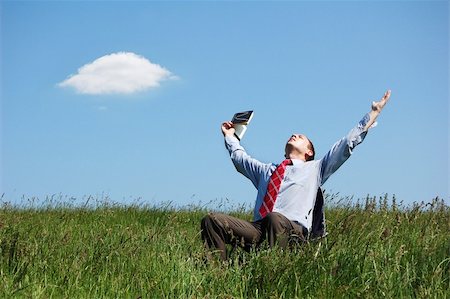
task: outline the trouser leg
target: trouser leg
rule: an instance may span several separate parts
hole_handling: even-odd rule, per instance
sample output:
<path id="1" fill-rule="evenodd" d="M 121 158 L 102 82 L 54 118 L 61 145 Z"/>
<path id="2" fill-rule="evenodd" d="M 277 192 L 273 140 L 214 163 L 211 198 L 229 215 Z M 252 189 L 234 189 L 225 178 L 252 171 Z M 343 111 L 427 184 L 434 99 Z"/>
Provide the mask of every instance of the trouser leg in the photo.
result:
<path id="1" fill-rule="evenodd" d="M 250 222 L 227 215 L 216 213 L 210 213 L 202 219 L 201 226 L 201 233 L 205 246 L 209 249 L 213 249 L 215 248 L 219 250 L 222 260 L 227 260 L 226 249 L 226 244 L 238 245 L 248 250 L 250 247 L 258 245 L 261 241 L 261 221 L 257 222 Z"/>
<path id="2" fill-rule="evenodd" d="M 271 212 L 263 219 L 262 224 L 262 230 L 266 231 L 268 243 L 269 247 L 273 247 L 277 242 L 280 247 L 284 248 L 288 245 L 290 236 L 294 234 L 301 238 L 301 239 L 305 240 L 305 236 L 303 236 L 303 227 L 299 224 L 293 221 L 291 221 L 281 214 L 276 212 Z"/>

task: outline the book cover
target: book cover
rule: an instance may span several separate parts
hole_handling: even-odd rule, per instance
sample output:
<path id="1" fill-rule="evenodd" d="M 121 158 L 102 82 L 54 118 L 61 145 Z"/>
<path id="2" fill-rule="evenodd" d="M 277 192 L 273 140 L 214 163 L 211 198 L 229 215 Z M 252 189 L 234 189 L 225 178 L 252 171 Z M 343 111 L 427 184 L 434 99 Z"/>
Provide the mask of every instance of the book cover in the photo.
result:
<path id="1" fill-rule="evenodd" d="M 247 129 L 247 127 L 253 117 L 253 111 L 245 111 L 243 112 L 239 112 L 235 114 L 234 115 L 231 121 L 234 125 L 235 131 L 235 136 L 240 140 L 241 140 L 245 133 Z"/>

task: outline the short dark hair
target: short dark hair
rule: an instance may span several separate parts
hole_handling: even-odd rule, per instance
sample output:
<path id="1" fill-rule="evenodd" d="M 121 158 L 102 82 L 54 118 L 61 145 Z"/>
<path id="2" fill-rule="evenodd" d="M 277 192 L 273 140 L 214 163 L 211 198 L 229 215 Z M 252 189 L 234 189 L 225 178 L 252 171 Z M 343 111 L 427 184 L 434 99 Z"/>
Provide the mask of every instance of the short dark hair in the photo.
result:
<path id="1" fill-rule="evenodd" d="M 307 148 L 313 152 L 312 156 L 308 156 L 306 160 L 307 161 L 315 160 L 314 159 L 315 155 L 315 151 L 313 143 L 312 144 L 311 140 L 308 139 L 309 143 L 307 146 Z"/>

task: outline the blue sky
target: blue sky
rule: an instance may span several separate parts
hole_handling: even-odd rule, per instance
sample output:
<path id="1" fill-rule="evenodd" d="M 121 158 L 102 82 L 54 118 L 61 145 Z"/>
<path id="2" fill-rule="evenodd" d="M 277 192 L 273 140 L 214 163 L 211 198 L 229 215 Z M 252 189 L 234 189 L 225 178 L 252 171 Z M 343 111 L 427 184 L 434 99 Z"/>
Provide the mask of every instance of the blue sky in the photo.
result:
<path id="1" fill-rule="evenodd" d="M 16 201 L 25 198 L 59 194 L 80 199 L 87 195 L 108 197 L 115 201 L 127 203 L 138 198 L 147 203 L 171 202 L 176 205 L 225 200 L 233 204 L 253 204 L 256 194 L 250 182 L 236 172 L 223 145 L 220 124 L 236 112 L 251 109 L 256 113 L 242 142 L 248 153 L 264 162 L 282 161 L 285 141 L 294 132 L 306 134 L 315 144 L 317 158 L 321 156 L 369 111 L 371 102 L 380 98 L 387 88 L 392 90 L 391 100 L 379 119 L 379 125 L 371 131 L 349 160 L 323 186 L 327 191 L 356 199 L 387 194 L 402 202 L 429 201 L 438 195 L 449 203 L 449 88 L 449 6 L 447 1 L 409 2 L 294 2 L 38 2 L 2 1 L 1 9 L 1 189 L 3 200 Z M 90 65 L 95 70 L 83 77 L 77 77 L 82 87 L 62 83 L 79 74 L 79 68 Z M 112 83 L 117 89 L 101 90 L 96 80 Z M 110 67 L 124 75 L 117 81 L 109 78 Z M 136 80 L 147 78 L 136 87 Z"/>

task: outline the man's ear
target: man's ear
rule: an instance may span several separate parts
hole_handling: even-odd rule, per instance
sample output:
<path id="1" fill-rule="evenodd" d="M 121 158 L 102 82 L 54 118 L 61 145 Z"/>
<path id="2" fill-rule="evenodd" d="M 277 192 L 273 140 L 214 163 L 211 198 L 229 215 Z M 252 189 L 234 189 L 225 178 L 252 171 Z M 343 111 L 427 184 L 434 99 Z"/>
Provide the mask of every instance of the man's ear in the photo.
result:
<path id="1" fill-rule="evenodd" d="M 309 149 L 306 153 L 306 156 L 307 154 L 310 158 L 311 157 L 313 156 L 313 152 L 310 150 Z"/>

